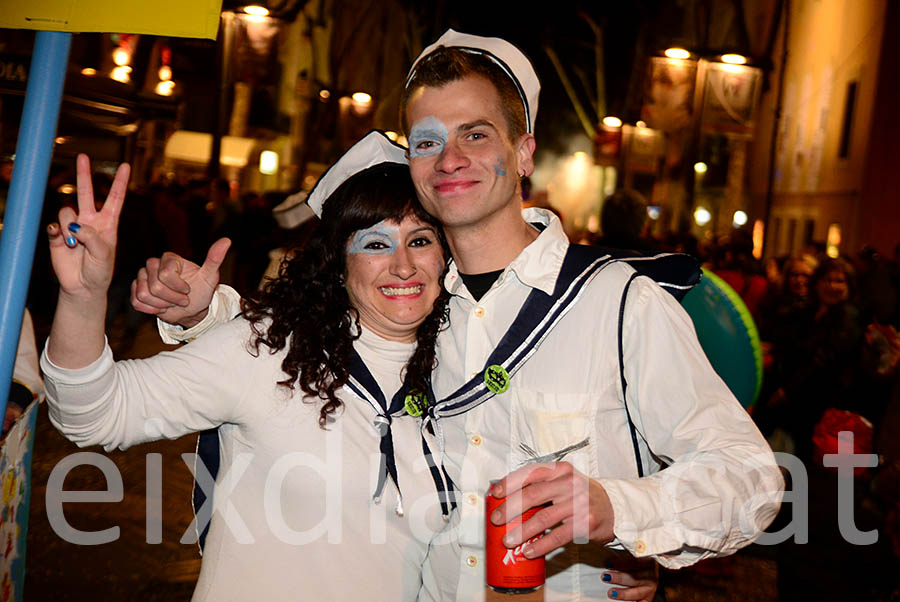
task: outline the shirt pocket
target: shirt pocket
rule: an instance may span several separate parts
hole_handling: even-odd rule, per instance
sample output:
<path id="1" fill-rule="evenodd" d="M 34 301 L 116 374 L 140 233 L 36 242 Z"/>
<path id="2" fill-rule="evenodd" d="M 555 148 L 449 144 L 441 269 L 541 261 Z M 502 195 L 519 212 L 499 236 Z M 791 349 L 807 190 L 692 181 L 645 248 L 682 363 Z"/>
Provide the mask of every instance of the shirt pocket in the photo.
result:
<path id="1" fill-rule="evenodd" d="M 586 394 L 559 394 L 519 389 L 513 402 L 510 440 L 512 445 L 511 456 L 518 466 L 538 459 L 544 461 L 568 461 L 577 469 L 586 473 L 590 472 L 592 452 L 595 448 L 595 431 L 593 427 L 593 411 L 591 407 L 591 396 Z"/>

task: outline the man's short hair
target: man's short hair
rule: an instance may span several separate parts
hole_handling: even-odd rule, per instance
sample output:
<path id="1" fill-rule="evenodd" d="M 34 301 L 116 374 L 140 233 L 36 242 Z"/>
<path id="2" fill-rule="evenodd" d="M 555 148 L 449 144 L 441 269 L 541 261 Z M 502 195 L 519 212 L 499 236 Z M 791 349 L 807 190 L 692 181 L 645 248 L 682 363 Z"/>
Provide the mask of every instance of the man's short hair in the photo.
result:
<path id="1" fill-rule="evenodd" d="M 406 114 L 410 97 L 419 87 L 442 87 L 450 83 L 472 76 L 479 76 L 491 83 L 497 91 L 502 111 L 507 124 L 507 132 L 511 140 L 516 140 L 527 133 L 525 110 L 522 99 L 515 84 L 505 72 L 491 60 L 485 56 L 451 47 L 440 47 L 417 63 L 415 73 L 404 90 L 400 105 L 400 118 L 404 134 L 410 133 Z"/>

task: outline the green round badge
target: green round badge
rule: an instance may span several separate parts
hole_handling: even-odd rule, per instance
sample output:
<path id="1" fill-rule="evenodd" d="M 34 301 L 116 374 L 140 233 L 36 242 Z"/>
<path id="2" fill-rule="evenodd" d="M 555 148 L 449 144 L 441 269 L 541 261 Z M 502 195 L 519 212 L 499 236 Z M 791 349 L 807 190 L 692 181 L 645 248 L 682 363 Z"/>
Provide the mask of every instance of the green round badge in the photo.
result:
<path id="1" fill-rule="evenodd" d="M 423 415 L 427 407 L 427 396 L 423 393 L 417 390 L 412 390 L 406 395 L 404 404 L 406 412 L 413 417 L 418 417 Z"/>
<path id="2" fill-rule="evenodd" d="M 510 381 L 510 377 L 507 371 L 502 366 L 494 364 L 488 367 L 484 374 L 484 380 L 487 387 L 495 394 L 502 394 L 508 390 Z"/>

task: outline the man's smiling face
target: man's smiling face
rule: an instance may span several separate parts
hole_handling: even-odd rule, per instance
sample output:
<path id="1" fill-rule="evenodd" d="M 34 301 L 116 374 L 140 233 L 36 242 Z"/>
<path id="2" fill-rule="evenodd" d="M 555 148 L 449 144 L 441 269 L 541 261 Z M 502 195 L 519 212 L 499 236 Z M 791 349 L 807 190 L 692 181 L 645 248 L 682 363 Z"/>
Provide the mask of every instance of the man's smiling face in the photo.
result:
<path id="1" fill-rule="evenodd" d="M 408 137 L 411 175 L 420 200 L 425 209 L 440 220 L 446 229 L 465 228 L 506 213 L 518 215 L 520 203 L 517 187 L 520 172 L 531 173 L 533 140 L 530 134 L 517 141 L 511 141 L 496 88 L 487 79 L 473 75 L 438 87 L 422 87 L 414 91 L 407 106 L 407 122 L 411 124 Z"/>

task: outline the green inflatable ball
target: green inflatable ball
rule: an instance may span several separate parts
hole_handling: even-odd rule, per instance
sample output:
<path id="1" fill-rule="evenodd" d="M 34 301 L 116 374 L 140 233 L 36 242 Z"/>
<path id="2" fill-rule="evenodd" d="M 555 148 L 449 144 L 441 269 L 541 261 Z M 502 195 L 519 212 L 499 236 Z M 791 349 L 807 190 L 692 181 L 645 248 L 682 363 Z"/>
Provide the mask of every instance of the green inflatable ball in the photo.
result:
<path id="1" fill-rule="evenodd" d="M 723 280 L 707 269 L 703 269 L 703 279 L 682 299 L 682 304 L 692 319 L 700 343 L 714 369 L 727 385 L 743 407 L 748 408 L 755 402 L 762 384 L 762 352 L 758 332 L 748 309 L 738 294 Z"/>

